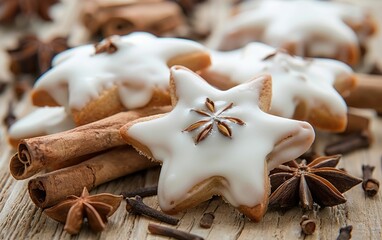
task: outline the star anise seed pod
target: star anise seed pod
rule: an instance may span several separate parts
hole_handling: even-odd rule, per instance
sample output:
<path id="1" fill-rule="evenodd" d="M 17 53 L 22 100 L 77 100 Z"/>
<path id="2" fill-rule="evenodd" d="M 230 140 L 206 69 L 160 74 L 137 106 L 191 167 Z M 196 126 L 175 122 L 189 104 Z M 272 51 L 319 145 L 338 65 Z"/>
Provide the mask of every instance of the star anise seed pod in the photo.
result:
<path id="1" fill-rule="evenodd" d="M 48 21 L 52 20 L 49 14 L 49 10 L 52 5 L 56 4 L 60 0 L 0 0 L 0 23 L 11 23 L 15 20 L 18 15 L 23 15 L 27 17 L 37 16 L 44 20 Z"/>
<path id="2" fill-rule="evenodd" d="M 197 144 L 206 138 L 211 132 L 215 124 L 216 124 L 219 132 L 226 137 L 231 138 L 232 136 L 232 130 L 230 126 L 225 122 L 231 122 L 238 125 L 243 125 L 246 123 L 240 119 L 235 117 L 225 116 L 222 115 L 224 112 L 233 107 L 233 103 L 229 104 L 219 111 L 216 111 L 214 102 L 208 98 L 206 98 L 205 105 L 208 111 L 197 109 L 190 109 L 193 111 L 208 118 L 195 122 L 187 127 L 182 131 L 190 132 L 202 127 L 202 129 L 197 136 L 195 140 L 195 144 Z"/>
<path id="3" fill-rule="evenodd" d="M 304 209 L 311 210 L 314 202 L 323 207 L 328 206 L 333 206 L 347 202 L 342 194 L 356 185 L 362 182 L 362 180 L 354 177 L 343 171 L 335 168 L 342 155 L 334 155 L 332 156 L 326 156 L 318 157 L 307 165 L 304 159 L 300 163 L 295 160 L 286 163 L 271 171 L 270 178 L 272 193 L 269 200 L 269 207 L 289 208 L 300 204 Z"/>
<path id="4" fill-rule="evenodd" d="M 111 216 L 118 208 L 124 196 L 104 193 L 90 196 L 86 187 L 85 187 L 80 197 L 72 195 L 68 196 L 68 198 L 52 207 L 45 209 L 44 213 L 55 220 L 65 224 L 64 230 L 71 234 L 76 234 L 80 231 L 84 218 L 87 218 L 90 228 L 95 232 L 103 231 L 107 222 L 107 218 Z"/>
<path id="5" fill-rule="evenodd" d="M 20 39 L 16 48 L 8 50 L 8 53 L 10 57 L 10 68 L 13 73 L 17 76 L 22 74 L 26 74 L 39 75 L 43 73 L 51 67 L 51 62 L 54 56 L 59 53 L 67 49 L 68 49 L 67 40 L 66 38 L 60 37 L 55 38 L 48 42 L 44 42 L 40 40 L 34 35 L 27 35 Z"/>
<path id="6" fill-rule="evenodd" d="M 95 45 L 95 54 L 106 53 L 111 54 L 117 51 L 118 49 L 118 48 L 115 44 L 113 38 L 114 36 L 108 38 L 103 41 L 96 44 Z"/>

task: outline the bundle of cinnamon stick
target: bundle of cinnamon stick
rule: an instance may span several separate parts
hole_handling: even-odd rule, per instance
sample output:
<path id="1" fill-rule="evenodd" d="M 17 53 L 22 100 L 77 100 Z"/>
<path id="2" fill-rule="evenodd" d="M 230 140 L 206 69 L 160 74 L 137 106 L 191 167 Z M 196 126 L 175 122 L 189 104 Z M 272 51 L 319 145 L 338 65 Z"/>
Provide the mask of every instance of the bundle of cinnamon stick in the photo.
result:
<path id="1" fill-rule="evenodd" d="M 64 199 L 69 195 L 79 195 L 85 186 L 89 191 L 101 184 L 132 173 L 154 166 L 159 164 L 154 163 L 142 156 L 131 147 L 126 144 L 119 134 L 119 129 L 128 122 L 146 116 L 168 112 L 172 108 L 169 106 L 140 110 L 133 110 L 116 114 L 107 118 L 60 133 L 21 140 L 16 154 L 11 158 L 10 165 L 10 171 L 13 177 L 19 180 L 26 179 L 40 172 L 46 173 L 30 180 L 28 186 L 29 193 L 32 200 L 38 207 L 45 208 L 51 206 Z"/>
<path id="2" fill-rule="evenodd" d="M 370 125 L 371 125 L 369 117 L 365 116 L 359 109 L 370 109 L 375 110 L 378 114 L 382 114 L 382 78 L 380 75 L 360 74 L 356 74 L 358 81 L 356 87 L 344 98 L 349 108 L 347 118 L 348 122 L 347 127 L 341 135 L 340 139 L 329 144 L 325 147 L 324 152 L 326 155 L 339 154 L 346 154 L 355 151 L 355 150 L 369 147 L 373 142 L 373 135 L 370 130 Z"/>

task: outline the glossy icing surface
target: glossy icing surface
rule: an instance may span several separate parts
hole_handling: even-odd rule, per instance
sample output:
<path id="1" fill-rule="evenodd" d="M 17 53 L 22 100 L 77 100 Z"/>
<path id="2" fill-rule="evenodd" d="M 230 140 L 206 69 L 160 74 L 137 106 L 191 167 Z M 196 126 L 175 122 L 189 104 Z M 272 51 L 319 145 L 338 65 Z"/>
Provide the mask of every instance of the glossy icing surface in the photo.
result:
<path id="1" fill-rule="evenodd" d="M 303 100 L 308 108 L 313 108 L 323 106 L 335 115 L 342 116 L 346 115 L 347 107 L 341 95 L 335 89 L 333 85 L 339 76 L 350 75 L 354 72 L 344 63 L 335 60 L 325 59 L 306 59 L 278 51 L 274 48 L 261 43 L 251 43 L 241 49 L 228 52 L 212 52 L 212 66 L 205 71 L 212 73 L 216 73 L 227 78 L 227 80 L 237 84 L 243 83 L 252 79 L 256 76 L 266 73 L 272 75 L 272 98 L 271 113 L 288 118 L 292 118 L 299 102 Z"/>
<path id="2" fill-rule="evenodd" d="M 279 1 L 281 0 L 268 0 L 264 1 L 253 1 L 243 4 L 238 15 L 234 16 L 227 24 L 222 37 L 220 45 L 227 49 L 236 48 L 242 46 L 251 41 L 260 41 L 276 47 L 280 47 L 289 43 L 298 43 L 299 48 L 294 52 L 298 55 L 304 55 L 304 49 L 308 46 L 312 56 L 330 56 L 335 52 L 343 45 L 353 45 L 358 46 L 358 39 L 357 35 L 346 23 L 357 26 L 362 24 L 366 17 L 365 11 L 359 7 L 348 4 L 321 1 L 305 0 Z M 227 36 L 242 31 L 247 31 L 247 34 L 230 42 Z"/>
<path id="3" fill-rule="evenodd" d="M 41 107 L 32 112 L 28 115 L 22 118 L 12 125 L 8 132 L 11 139 L 22 139 L 56 133 L 64 131 L 71 129 L 75 127 L 75 125 L 71 117 L 65 111 L 64 107 Z"/>
<path id="4" fill-rule="evenodd" d="M 314 131 L 308 123 L 277 117 L 263 112 L 258 105 L 261 91 L 267 78 L 261 77 L 255 81 L 245 83 L 226 91 L 221 91 L 211 86 L 196 74 L 185 69 L 173 67 L 172 72 L 176 95 L 178 100 L 172 111 L 163 117 L 144 122 L 136 123 L 128 129 L 128 135 L 148 147 L 156 160 L 163 162 L 158 189 L 159 204 L 163 210 L 168 210 L 191 196 L 193 187 L 212 177 L 221 177 L 227 181 L 223 183 L 222 189 L 215 189 L 215 194 L 220 194 L 233 205 L 255 206 L 262 200 L 265 189 L 264 177 L 268 174 L 264 169 L 270 170 L 284 162 L 297 157 L 308 149 L 314 138 Z M 195 137 L 208 127 L 207 123 L 192 131 L 184 131 L 189 126 L 199 121 L 223 121 L 231 130 L 231 137 L 224 136 L 218 129 L 217 124 L 214 124 L 207 137 L 196 144 Z M 210 117 L 199 113 L 194 110 L 207 111 L 206 104 L 207 98 L 214 102 L 214 112 Z M 242 125 L 223 119 L 225 117 L 237 118 L 245 123 Z M 286 141 L 278 145 L 285 137 L 289 137 Z M 225 109 L 231 103 L 232 107 Z"/>
<path id="5" fill-rule="evenodd" d="M 188 40 L 169 38 L 159 38 L 147 33 L 134 33 L 121 37 L 113 36 L 112 41 L 118 49 L 113 53 L 106 52 L 95 54 L 95 49 L 93 45 L 82 46 L 63 52 L 56 57 L 53 62 L 54 67 L 40 78 L 34 86 L 34 90 L 47 90 L 59 105 L 79 110 L 83 107 L 90 101 L 100 96 L 103 91 L 117 85 L 121 101 L 127 109 L 143 107 L 151 100 L 154 89 L 159 89 L 164 91 L 168 90 L 169 69 L 166 62 L 175 57 L 196 52 L 204 51 L 204 47 L 198 43 Z"/>

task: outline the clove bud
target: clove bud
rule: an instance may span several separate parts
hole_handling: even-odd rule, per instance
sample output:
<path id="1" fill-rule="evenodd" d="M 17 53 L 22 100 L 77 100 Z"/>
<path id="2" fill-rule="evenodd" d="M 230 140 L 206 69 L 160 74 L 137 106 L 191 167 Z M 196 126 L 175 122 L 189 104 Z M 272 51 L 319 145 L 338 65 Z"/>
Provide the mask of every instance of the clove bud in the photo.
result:
<path id="1" fill-rule="evenodd" d="M 199 223 L 202 228 L 210 228 L 212 225 L 215 217 L 213 213 L 211 212 L 207 212 L 209 213 L 204 213 L 200 221 L 200 223 Z"/>
<path id="2" fill-rule="evenodd" d="M 153 196 L 157 195 L 157 186 L 151 186 L 149 187 L 139 188 L 135 190 L 128 192 L 123 192 L 120 194 L 124 196 L 124 198 L 129 198 L 137 196 L 137 195 L 141 197 L 141 198 L 146 197 Z"/>
<path id="3" fill-rule="evenodd" d="M 164 236 L 182 240 L 203 240 L 203 238 L 199 236 L 186 232 L 175 229 L 170 228 L 163 226 L 149 223 L 148 229 L 151 234 Z"/>
<path id="4" fill-rule="evenodd" d="M 301 219 L 300 225 L 302 230 L 305 233 L 303 234 L 309 235 L 313 234 L 316 228 L 316 221 L 311 219 L 306 215 L 303 215 Z"/>
<path id="5" fill-rule="evenodd" d="M 362 165 L 363 178 L 362 187 L 365 192 L 367 196 L 372 197 L 376 195 L 379 189 L 379 181 L 371 177 L 375 167 L 374 166 L 366 165 Z"/>
<path id="6" fill-rule="evenodd" d="M 173 225 L 177 225 L 179 221 L 180 220 L 169 215 L 163 213 L 155 209 L 150 207 L 143 203 L 142 198 L 139 196 L 135 196 L 135 198 L 126 198 L 126 210 L 131 213 L 140 215 L 144 215 L 163 222 Z"/>
<path id="7" fill-rule="evenodd" d="M 351 232 L 353 228 L 352 225 L 350 225 L 340 228 L 338 238 L 337 236 L 337 240 L 347 240 L 351 239 Z"/>

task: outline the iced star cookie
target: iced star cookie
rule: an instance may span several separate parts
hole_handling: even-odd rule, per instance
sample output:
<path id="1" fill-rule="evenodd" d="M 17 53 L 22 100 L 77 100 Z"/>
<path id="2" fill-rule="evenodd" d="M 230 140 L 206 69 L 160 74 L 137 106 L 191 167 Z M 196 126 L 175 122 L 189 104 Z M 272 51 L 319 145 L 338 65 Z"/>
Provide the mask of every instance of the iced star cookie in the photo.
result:
<path id="1" fill-rule="evenodd" d="M 159 180 L 158 191 L 159 204 L 162 210 L 169 213 L 174 213 L 189 208 L 209 199 L 214 195 L 221 195 L 227 201 L 251 219 L 257 221 L 261 219 L 267 208 L 269 189 L 268 171 L 282 163 L 297 157 L 308 149 L 314 138 L 314 131 L 308 123 L 283 118 L 265 113 L 269 109 L 271 97 L 271 78 L 265 75 L 225 91 L 218 90 L 207 83 L 198 75 L 183 67 L 175 66 L 171 68 L 171 78 L 170 83 L 173 109 L 169 114 L 152 116 L 126 124 L 120 131 L 124 139 L 144 155 L 156 161 L 163 162 Z"/>
<path id="2" fill-rule="evenodd" d="M 67 113 L 63 107 L 42 107 L 38 108 L 29 114 L 15 122 L 10 128 L 8 132 L 8 138 L 9 142 L 13 147 L 17 147 L 19 140 L 27 138 L 41 136 L 60 132 L 68 130 L 74 128 L 75 124 L 71 116 Z"/>
<path id="3" fill-rule="evenodd" d="M 376 31 L 376 23 L 367 12 L 359 7 L 350 4 L 320 1 L 306 0 L 282 1 L 278 0 L 254 1 L 246 3 L 241 7 L 238 14 L 229 19 L 223 32 L 218 45 L 220 50 L 230 50 L 241 47 L 250 42 L 255 41 L 260 41 L 273 46 L 287 49 L 290 53 L 302 56 L 334 58 L 354 66 L 359 63 L 361 52 L 365 50 L 366 44 L 366 39 Z"/>
<path id="4" fill-rule="evenodd" d="M 57 56 L 54 61 L 54 67 L 43 75 L 36 83 L 32 92 L 33 103 L 38 106 L 64 106 L 70 111 L 76 124 L 80 125 L 98 120 L 124 110 L 165 105 L 171 103 L 168 90 L 169 67 L 176 64 L 186 66 L 196 71 L 209 66 L 210 62 L 209 54 L 202 45 L 189 40 L 170 38 L 159 38 L 147 33 L 134 33 L 129 35 L 120 37 L 116 36 L 111 37 L 94 46 L 88 45 L 71 49 Z"/>
<path id="5" fill-rule="evenodd" d="M 272 100 L 270 113 L 278 116 L 307 121 L 317 128 L 324 130 L 336 132 L 341 132 L 346 128 L 347 122 L 347 106 L 341 94 L 345 96 L 354 88 L 356 81 L 352 69 L 345 64 L 336 60 L 326 59 L 306 59 L 296 56 L 292 56 L 285 52 L 266 45 L 261 43 L 251 43 L 241 49 L 228 52 L 212 52 L 212 66 L 201 72 L 201 76 L 206 79 L 209 83 L 219 88 L 224 90 L 245 82 L 252 78 L 261 74 L 270 74 L 272 77 Z"/>

